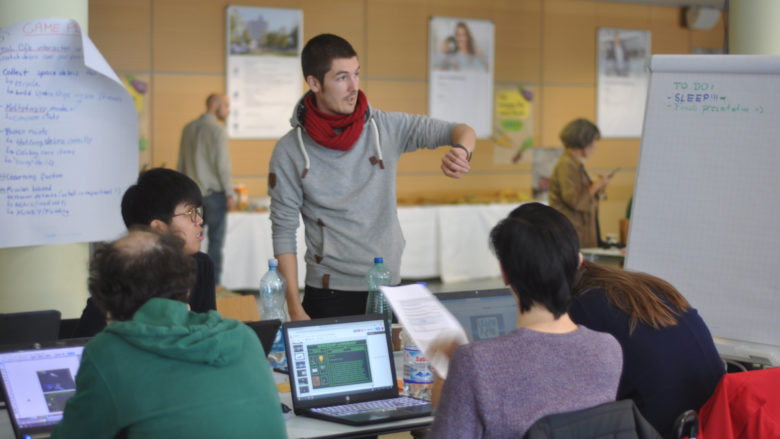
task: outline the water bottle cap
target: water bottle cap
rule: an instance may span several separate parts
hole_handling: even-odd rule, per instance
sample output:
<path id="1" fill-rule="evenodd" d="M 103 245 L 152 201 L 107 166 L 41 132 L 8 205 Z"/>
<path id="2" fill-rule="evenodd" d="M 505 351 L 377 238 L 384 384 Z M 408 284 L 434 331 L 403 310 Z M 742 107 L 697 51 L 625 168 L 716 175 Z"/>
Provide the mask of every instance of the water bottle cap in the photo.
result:
<path id="1" fill-rule="evenodd" d="M 383 263 L 383 257 L 375 257 L 374 260 L 375 265 L 377 263 Z"/>
<path id="2" fill-rule="evenodd" d="M 268 264 L 269 268 L 274 268 L 278 267 L 278 260 L 275 258 L 271 258 L 268 260 Z"/>

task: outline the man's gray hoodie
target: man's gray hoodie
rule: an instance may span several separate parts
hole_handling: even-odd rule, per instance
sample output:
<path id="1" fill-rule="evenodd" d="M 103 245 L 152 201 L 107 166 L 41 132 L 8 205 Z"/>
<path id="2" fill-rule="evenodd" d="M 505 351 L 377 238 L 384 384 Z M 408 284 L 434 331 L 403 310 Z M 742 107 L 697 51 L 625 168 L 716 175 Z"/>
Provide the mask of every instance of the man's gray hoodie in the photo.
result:
<path id="1" fill-rule="evenodd" d="M 293 128 L 278 141 L 271 156 L 268 188 L 271 199 L 271 214 L 274 254 L 296 253 L 296 231 L 299 225 L 299 211 L 304 221 L 306 248 L 306 284 L 313 287 L 365 292 L 368 288 L 365 276 L 373 264 L 373 257 L 383 257 L 385 266 L 391 271 L 393 284 L 400 283 L 400 262 L 405 243 L 397 214 L 396 191 L 396 176 L 398 161 L 402 153 L 424 148 L 432 149 L 452 143 L 451 133 L 456 125 L 424 116 L 395 112 L 386 112 L 368 107 L 362 133 L 349 151 L 333 150 L 317 144 L 304 130 L 305 107 L 302 98 L 296 106 L 291 121 Z"/>

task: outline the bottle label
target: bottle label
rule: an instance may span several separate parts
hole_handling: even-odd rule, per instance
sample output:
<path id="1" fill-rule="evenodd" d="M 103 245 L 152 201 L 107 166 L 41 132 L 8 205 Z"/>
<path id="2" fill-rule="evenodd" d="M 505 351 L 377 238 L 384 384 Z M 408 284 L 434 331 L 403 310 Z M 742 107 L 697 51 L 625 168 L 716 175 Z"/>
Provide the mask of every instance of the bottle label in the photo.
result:
<path id="1" fill-rule="evenodd" d="M 429 363 L 421 351 L 416 348 L 416 346 L 406 346 L 404 349 L 404 383 L 417 384 L 432 384 L 434 379 Z"/>
<path id="2" fill-rule="evenodd" d="M 277 333 L 270 352 L 268 356 L 268 360 L 272 368 L 287 368 L 287 360 L 282 332 L 281 327 Z"/>

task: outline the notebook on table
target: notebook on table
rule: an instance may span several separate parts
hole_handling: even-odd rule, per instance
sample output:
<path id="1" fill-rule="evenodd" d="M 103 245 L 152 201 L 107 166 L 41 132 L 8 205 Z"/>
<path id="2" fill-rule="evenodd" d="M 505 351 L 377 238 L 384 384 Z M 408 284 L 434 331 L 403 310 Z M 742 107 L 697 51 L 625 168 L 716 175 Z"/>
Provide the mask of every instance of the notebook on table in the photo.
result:
<path id="1" fill-rule="evenodd" d="M 61 419 L 66 402 L 75 392 L 75 380 L 84 347 L 89 338 L 67 339 L 49 343 L 24 346 L 4 346 L 0 352 L 0 380 L 6 400 L 7 411 L 16 437 L 46 438 Z"/>
<path id="2" fill-rule="evenodd" d="M 366 425 L 431 415 L 431 402 L 399 395 L 391 344 L 390 330 L 381 314 L 370 314 L 284 323 L 283 330 L 288 362 L 292 402 L 295 414 L 351 425 Z"/>
<path id="3" fill-rule="evenodd" d="M 249 322 L 245 322 L 245 324 L 252 328 L 258 337 L 263 347 L 266 357 L 270 354 L 271 349 L 277 333 L 281 325 L 281 321 L 277 319 L 267 320 Z"/>
<path id="4" fill-rule="evenodd" d="M 517 302 L 509 288 L 478 290 L 469 290 L 454 292 L 438 293 L 434 294 L 441 302 L 456 318 L 460 322 L 467 334 L 470 342 L 474 342 L 498 338 L 515 329 L 517 320 Z"/>

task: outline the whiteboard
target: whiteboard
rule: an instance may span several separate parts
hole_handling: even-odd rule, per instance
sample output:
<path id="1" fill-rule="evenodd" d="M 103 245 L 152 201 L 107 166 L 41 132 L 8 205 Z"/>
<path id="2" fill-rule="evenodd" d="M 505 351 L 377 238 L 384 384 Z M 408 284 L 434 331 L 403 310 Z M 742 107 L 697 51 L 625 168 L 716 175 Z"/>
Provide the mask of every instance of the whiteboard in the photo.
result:
<path id="1" fill-rule="evenodd" d="M 756 356 L 775 356 L 774 364 L 780 357 L 780 185 L 780 56 L 740 55 L 654 55 L 651 60 L 651 73 L 629 234 L 626 267 L 656 275 L 669 281 L 698 309 L 714 336 L 740 342 L 737 346 L 752 346 Z M 718 350 L 727 349 L 721 342 Z"/>

